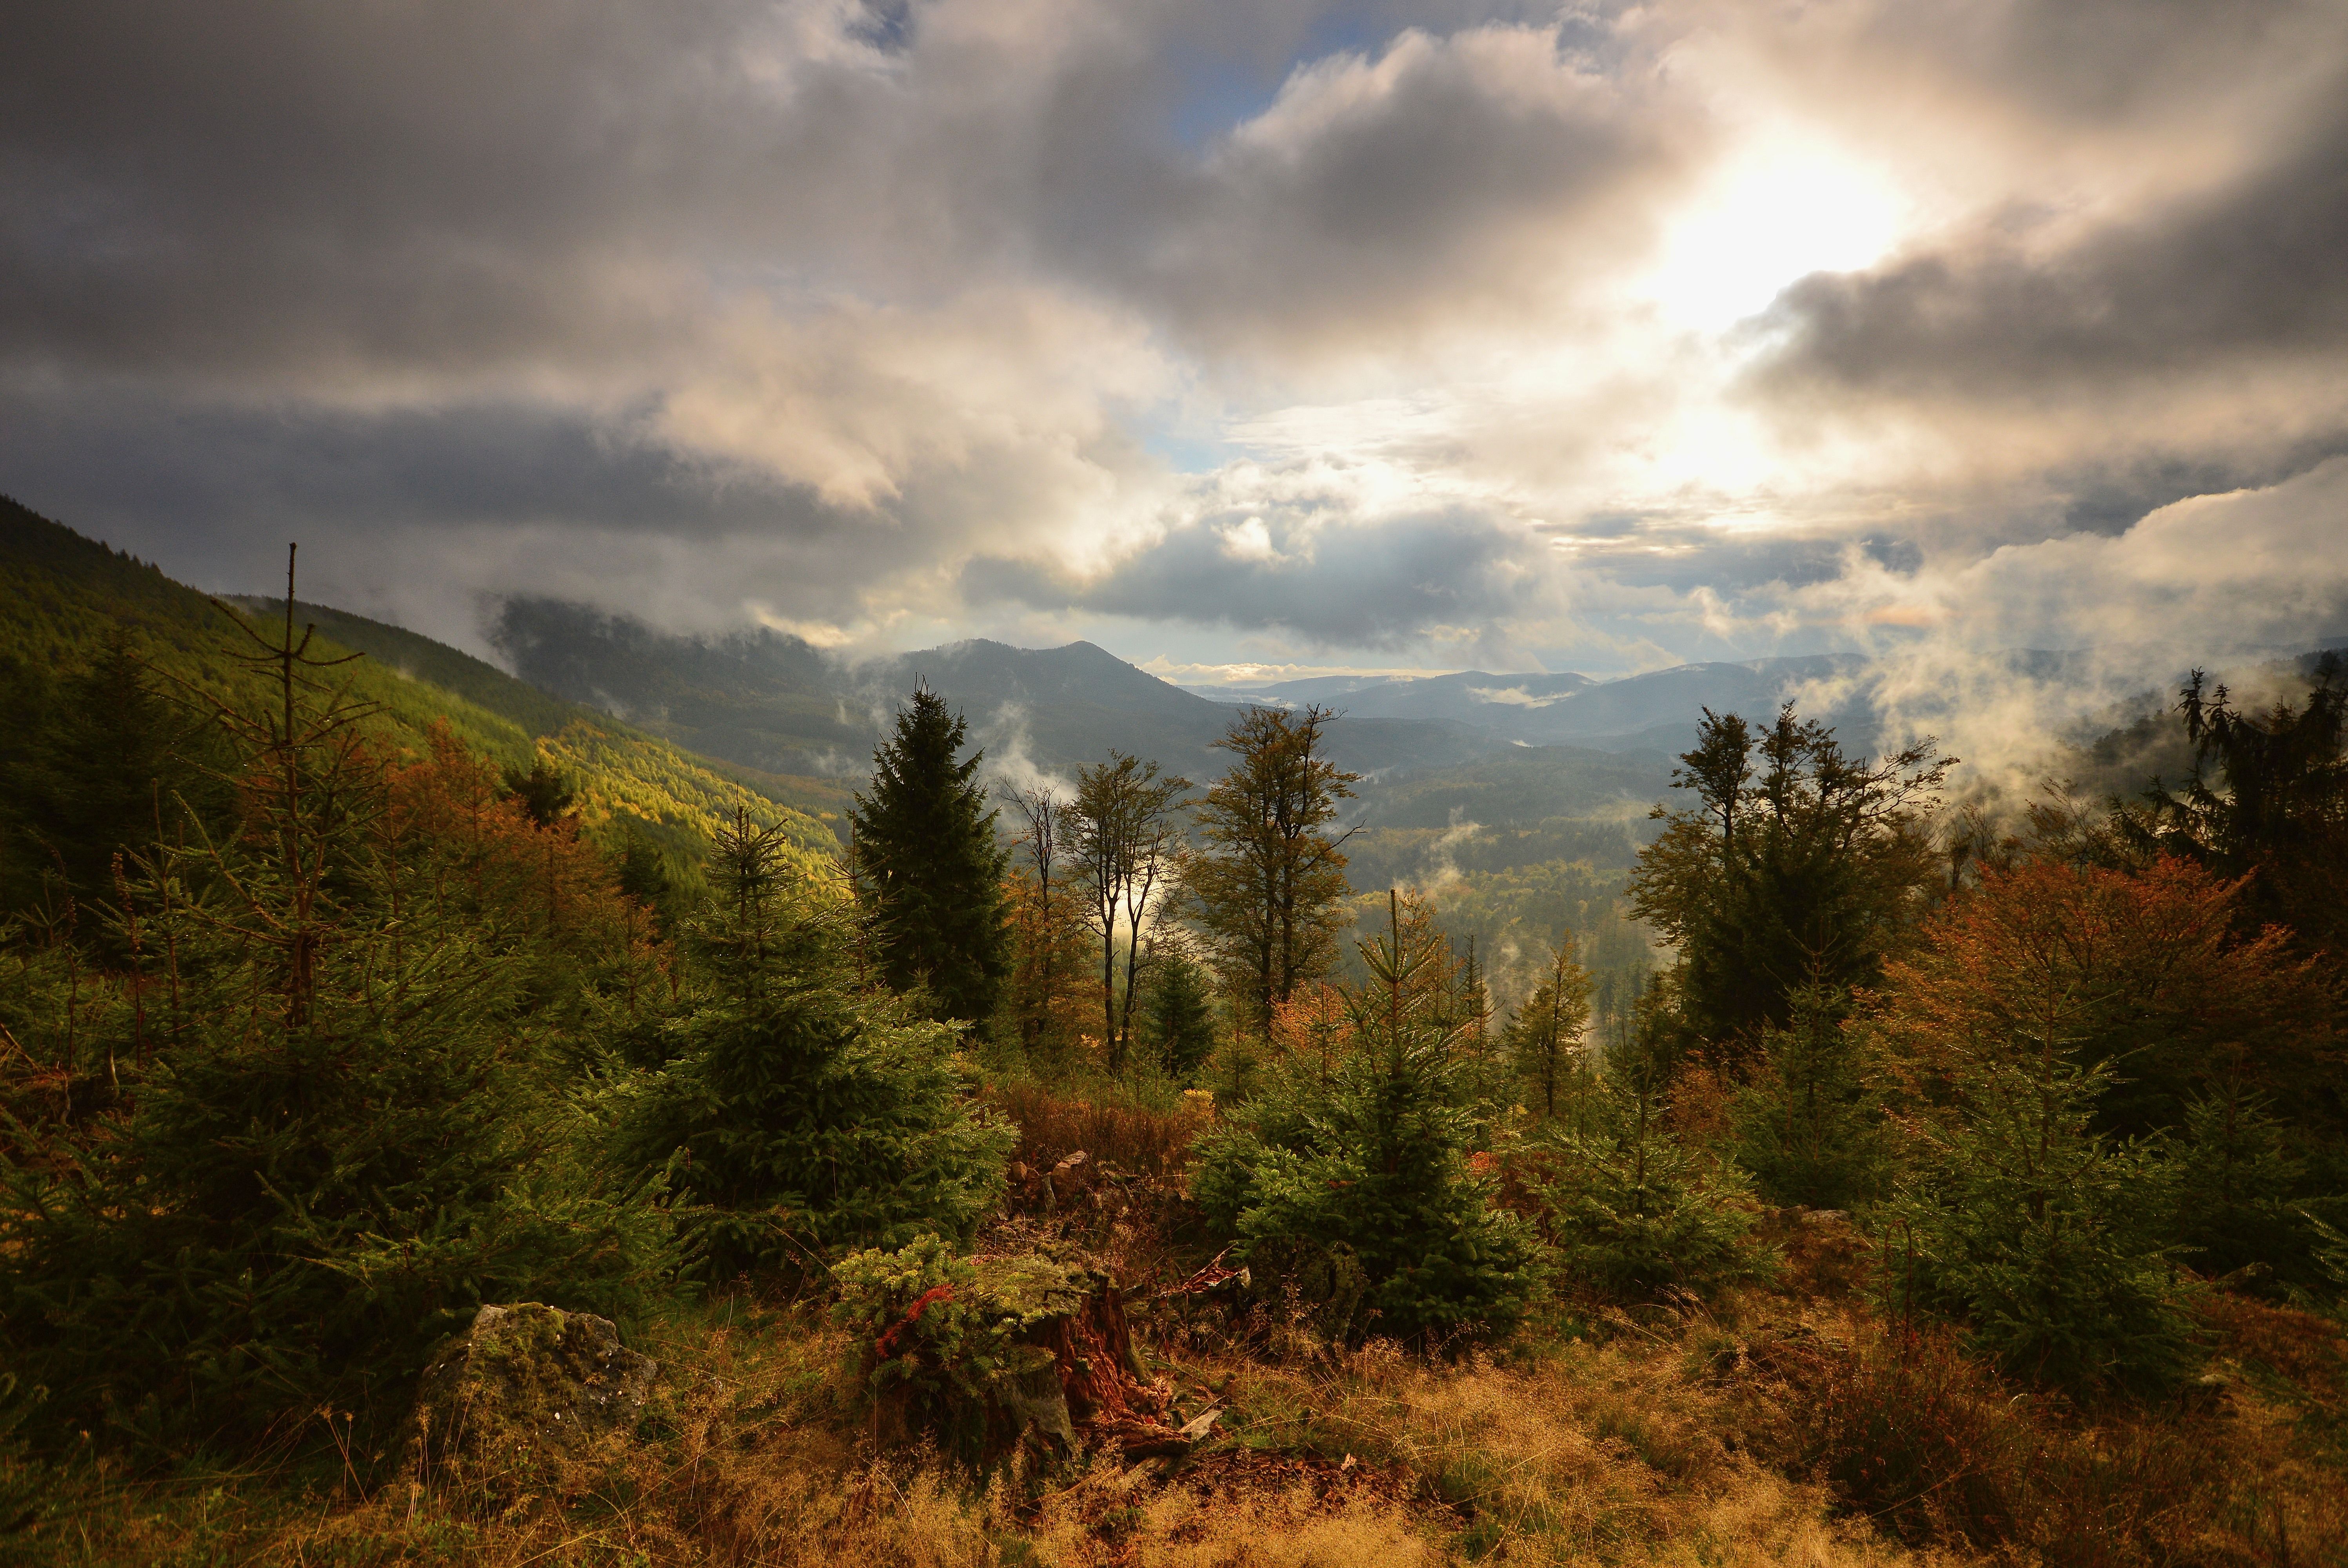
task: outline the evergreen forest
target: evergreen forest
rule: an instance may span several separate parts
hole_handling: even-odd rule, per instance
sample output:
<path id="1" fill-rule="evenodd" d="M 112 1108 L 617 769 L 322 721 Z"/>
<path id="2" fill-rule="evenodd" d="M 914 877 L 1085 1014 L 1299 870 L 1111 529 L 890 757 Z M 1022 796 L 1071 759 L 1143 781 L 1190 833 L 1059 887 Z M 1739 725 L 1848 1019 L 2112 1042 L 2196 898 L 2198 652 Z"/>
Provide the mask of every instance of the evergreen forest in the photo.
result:
<path id="1" fill-rule="evenodd" d="M 1335 708 L 1236 706 L 1211 748 L 1157 757 L 1111 743 L 1064 776 L 995 771 L 957 709 L 923 683 L 901 692 L 868 772 L 829 783 L 716 760 L 401 630 L 304 602 L 294 549 L 282 596 L 218 600 L 7 502 L 0 548 L 0 1556 L 37 1563 L 636 1564 L 2231 1563 L 2348 1563 L 2348 671 L 2333 654 L 2273 663 L 2240 689 L 2196 671 L 2117 749 L 2023 799 L 1982 795 L 1932 739 L 1869 750 L 1808 712 L 1706 713 L 1645 820 L 1545 815 L 1479 839 L 1434 826 L 1364 830 Z"/>

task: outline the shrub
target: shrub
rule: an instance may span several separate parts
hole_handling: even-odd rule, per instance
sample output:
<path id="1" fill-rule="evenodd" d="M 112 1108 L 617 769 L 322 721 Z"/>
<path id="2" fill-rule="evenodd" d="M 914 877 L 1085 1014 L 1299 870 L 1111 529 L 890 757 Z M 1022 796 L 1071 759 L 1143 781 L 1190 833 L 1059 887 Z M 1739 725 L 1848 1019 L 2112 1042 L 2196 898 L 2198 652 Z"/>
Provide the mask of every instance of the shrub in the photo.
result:
<path id="1" fill-rule="evenodd" d="M 2178 1248 L 2160 1233 L 2171 1173 L 2155 1148 L 2115 1142 L 2091 1130 L 2090 1116 L 2111 1072 L 2106 1064 L 2081 1069 L 2048 1050 L 2033 1061 L 1973 1062 L 1957 1076 L 1958 1103 L 1931 1136 L 1921 1166 L 1889 1208 L 1891 1252 L 1885 1286 L 1900 1303 L 1934 1306 L 1962 1317 L 1972 1343 L 2017 1375 L 2076 1389 L 2108 1383 L 2157 1386 L 2173 1382 L 2188 1368 L 2194 1347 L 2189 1307 L 2198 1288 L 2175 1260 Z"/>
<path id="2" fill-rule="evenodd" d="M 1522 1311 L 1533 1255 L 1532 1238 L 1517 1216 L 1491 1205 L 1489 1182 L 1468 1165 L 1471 1113 L 1457 1105 L 1448 1030 L 1429 1020 L 1426 993 L 1413 994 L 1414 966 L 1425 958 L 1389 941 L 1363 947 L 1376 985 L 1347 996 L 1354 1047 L 1323 1075 L 1301 1061 L 1286 1064 L 1282 1081 L 1245 1109 L 1228 1128 L 1200 1139 L 1191 1188 L 1214 1226 L 1239 1241 L 1238 1255 L 1303 1265 L 1335 1280 L 1357 1273 L 1363 1283 L 1362 1309 L 1326 1326 L 1346 1338 L 1372 1332 L 1398 1338 L 1507 1332 Z"/>

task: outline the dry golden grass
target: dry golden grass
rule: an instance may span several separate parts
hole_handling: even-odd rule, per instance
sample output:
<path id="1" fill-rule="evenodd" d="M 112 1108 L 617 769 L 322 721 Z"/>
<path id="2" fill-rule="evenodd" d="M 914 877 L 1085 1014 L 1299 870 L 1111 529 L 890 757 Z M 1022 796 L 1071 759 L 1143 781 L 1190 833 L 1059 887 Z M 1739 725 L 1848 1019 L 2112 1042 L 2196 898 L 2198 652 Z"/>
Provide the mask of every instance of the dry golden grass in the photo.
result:
<path id="1" fill-rule="evenodd" d="M 1906 1563 L 2286 1564 L 2348 1562 L 2342 1402 L 2348 1364 L 2336 1325 L 2252 1303 L 2225 1302 L 2214 1323 L 2224 1384 L 2175 1403 L 2066 1413 L 2024 1399 L 1938 1340 L 1919 1349 L 1853 1309 L 1757 1295 L 1676 1318 L 1657 1312 L 1509 1359 L 1433 1366 L 1378 1343 L 1344 1357 L 1303 1352 L 1292 1365 L 1211 1357 L 1172 1369 L 1193 1390 L 1217 1389 L 1226 1412 L 1219 1440 L 1182 1465 L 1094 1457 L 1050 1478 L 1004 1475 L 976 1486 L 919 1451 L 874 1456 L 837 1379 L 842 1344 L 800 1313 L 680 1322 L 650 1348 L 674 1369 L 663 1426 L 619 1463 L 572 1476 L 557 1492 L 493 1508 L 389 1484 L 362 1500 L 321 1473 L 306 1491 L 285 1476 L 139 1488 L 80 1479 L 82 1512 L 33 1560 L 66 1563 L 610 1565 L 712 1563 L 909 1568 L 1412 1568 L 1447 1563 L 1865 1565 Z"/>

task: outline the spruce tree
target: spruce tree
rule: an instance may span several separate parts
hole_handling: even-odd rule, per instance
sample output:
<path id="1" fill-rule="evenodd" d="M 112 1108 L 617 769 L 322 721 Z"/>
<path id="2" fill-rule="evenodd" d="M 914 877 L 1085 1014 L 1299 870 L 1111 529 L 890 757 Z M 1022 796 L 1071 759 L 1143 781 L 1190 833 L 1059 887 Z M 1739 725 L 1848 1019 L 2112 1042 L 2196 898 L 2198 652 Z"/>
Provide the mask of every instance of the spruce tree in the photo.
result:
<path id="1" fill-rule="evenodd" d="M 925 991 L 934 1018 L 986 1025 L 994 1013 L 997 992 L 1010 965 L 1003 886 L 1009 857 L 996 844 L 995 817 L 976 778 L 983 753 L 958 760 L 967 726 L 937 695 L 922 686 L 898 712 L 894 736 L 876 750 L 870 791 L 859 794 L 850 815 L 859 890 L 871 907 L 871 930 L 882 975 L 895 989 Z"/>
<path id="2" fill-rule="evenodd" d="M 2165 1233 L 2174 1174 L 2155 1143 L 2116 1141 L 2094 1130 L 2094 1108 L 2114 1076 L 2108 1063 L 2079 1067 L 2051 1037 L 2034 1052 L 1974 1054 L 1954 1075 L 1954 1102 L 1931 1129 L 1924 1156 L 1889 1209 L 1886 1291 L 1894 1308 L 1937 1307 L 1962 1319 L 1973 1344 L 2014 1374 L 2078 1389 L 2105 1384 L 2157 1386 L 2174 1381 L 2190 1363 L 2195 1331 L 2188 1307 L 2198 1288 L 2178 1264 L 2179 1246 Z"/>
<path id="3" fill-rule="evenodd" d="M 1682 1144 L 1668 1126 L 1671 1052 L 1654 1038 L 1671 1029 L 1669 989 L 1652 984 L 1639 1004 L 1629 1037 L 1601 1061 L 1577 1056 L 1559 1096 L 1557 1114 L 1539 1126 L 1530 1142 L 1524 1182 L 1540 1204 L 1540 1223 L 1564 1276 L 1608 1295 L 1643 1296 L 1668 1287 L 1705 1289 L 1749 1271 L 1754 1259 L 1746 1240 L 1752 1221 L 1743 1204 L 1750 1181 L 1736 1166 L 1707 1159 Z"/>
<path id="4" fill-rule="evenodd" d="M 1469 1164 L 1474 1114 L 1460 1104 L 1453 1032 L 1437 1018 L 1444 991 L 1425 972 L 1446 957 L 1436 947 L 1406 945 L 1398 915 L 1386 939 L 1361 945 L 1371 983 L 1344 994 L 1354 1048 L 1331 1064 L 1325 1076 L 1300 1061 L 1287 1063 L 1285 1077 L 1200 1144 L 1191 1186 L 1213 1225 L 1238 1240 L 1236 1254 L 1263 1270 L 1321 1282 L 1324 1329 L 1345 1337 L 1374 1334 L 1435 1343 L 1457 1334 L 1505 1333 L 1523 1309 L 1530 1283 L 1531 1239 L 1519 1219 L 1493 1204 L 1489 1183 Z"/>
<path id="5" fill-rule="evenodd" d="M 1764 1030 L 1755 1080 L 1737 1094 L 1731 1108 L 1737 1158 L 1773 1203 L 1842 1211 L 1878 1195 L 1890 1173 L 1891 1152 L 1881 1106 L 1867 1081 L 1857 1034 L 1838 1018 L 1845 999 L 1832 990 L 1811 987 L 1792 993 L 1790 1024 Z"/>
<path id="6" fill-rule="evenodd" d="M 1217 1045 L 1215 1018 L 1207 976 L 1200 964 L 1177 948 L 1152 952 L 1147 970 L 1144 999 L 1145 1040 L 1165 1071 L 1180 1083 L 1192 1083 Z"/>
<path id="7" fill-rule="evenodd" d="M 741 821 L 720 834 L 713 867 L 714 897 L 685 933 L 696 970 L 694 988 L 659 1030 L 665 1067 L 621 1080 L 612 1095 L 620 1158 L 639 1171 L 669 1170 L 685 1236 L 717 1277 L 827 1264 L 851 1246 L 901 1247 L 922 1234 L 968 1234 L 998 1196 L 1014 1131 L 984 1121 L 965 1099 L 951 1028 L 921 1016 L 911 998 L 864 984 L 855 911 L 830 890 L 784 870 L 779 833 Z"/>
<path id="8" fill-rule="evenodd" d="M 518 977 L 403 861 L 383 831 L 383 777 L 359 736 L 365 712 L 327 686 L 290 613 L 279 639 L 247 626 L 246 664 L 278 688 L 271 710 L 220 713 L 242 757 L 241 831 L 170 856 L 144 881 L 176 897 L 149 916 L 144 941 L 173 952 L 170 979 L 147 999 L 158 1051 L 124 1111 L 9 1150 L 0 1197 L 0 1354 L 50 1392 L 42 1416 L 166 1452 L 301 1427 L 324 1404 L 355 1413 L 364 1452 L 382 1446 L 430 1346 L 485 1299 L 531 1299 L 621 1312 L 665 1256 L 657 1211 L 585 1175 L 527 1028 Z"/>

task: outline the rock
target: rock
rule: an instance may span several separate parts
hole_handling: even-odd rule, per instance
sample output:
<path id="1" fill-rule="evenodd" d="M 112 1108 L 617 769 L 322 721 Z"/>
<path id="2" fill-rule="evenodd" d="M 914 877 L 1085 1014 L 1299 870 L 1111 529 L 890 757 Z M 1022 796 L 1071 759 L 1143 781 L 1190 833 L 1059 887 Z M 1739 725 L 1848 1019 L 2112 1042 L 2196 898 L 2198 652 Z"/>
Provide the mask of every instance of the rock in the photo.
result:
<path id="1" fill-rule="evenodd" d="M 424 1373 L 413 1420 L 413 1455 L 418 1481 L 511 1490 L 544 1483 L 549 1474 L 626 1443 L 652 1392 L 658 1363 L 621 1345 L 615 1327 L 605 1318 L 526 1303 L 481 1307 L 469 1328 L 440 1347 Z"/>

